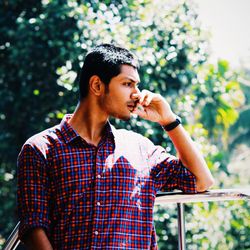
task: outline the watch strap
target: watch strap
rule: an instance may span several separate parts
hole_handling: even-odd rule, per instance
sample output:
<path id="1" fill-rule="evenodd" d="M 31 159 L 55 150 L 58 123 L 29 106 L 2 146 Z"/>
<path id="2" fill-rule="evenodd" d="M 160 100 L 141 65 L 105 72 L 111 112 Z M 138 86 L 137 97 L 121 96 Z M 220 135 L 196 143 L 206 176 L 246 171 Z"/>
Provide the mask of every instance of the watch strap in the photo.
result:
<path id="1" fill-rule="evenodd" d="M 162 126 L 164 130 L 169 131 L 173 130 L 175 128 L 179 125 L 181 124 L 181 119 L 178 117 L 177 116 L 175 121 L 170 123 L 166 125 L 164 125 Z"/>

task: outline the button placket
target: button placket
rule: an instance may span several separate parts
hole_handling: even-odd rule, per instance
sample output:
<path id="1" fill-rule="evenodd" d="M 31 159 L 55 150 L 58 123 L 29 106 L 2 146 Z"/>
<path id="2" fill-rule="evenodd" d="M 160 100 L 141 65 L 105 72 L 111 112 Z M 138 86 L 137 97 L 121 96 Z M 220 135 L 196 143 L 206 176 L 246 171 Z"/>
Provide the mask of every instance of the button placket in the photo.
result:
<path id="1" fill-rule="evenodd" d="M 102 229 L 102 223 L 101 219 L 102 214 L 101 209 L 102 209 L 101 202 L 101 196 L 100 198 L 102 182 L 102 177 L 100 173 L 102 172 L 102 151 L 101 147 L 97 149 L 96 154 L 96 171 L 95 190 L 95 200 L 94 211 L 95 209 L 94 215 L 93 234 L 92 247 L 96 247 L 100 242 L 100 240 L 98 236 L 100 233 Z"/>
<path id="2" fill-rule="evenodd" d="M 95 199 L 97 207 L 96 209 L 98 210 L 100 209 L 101 201 L 100 203 L 101 196 L 100 198 L 101 191 L 100 193 L 102 178 L 101 174 L 97 174 L 96 185 Z M 102 160 L 101 156 L 102 152 L 100 148 L 97 152 L 96 159 L 96 171 L 97 173 L 102 171 Z"/>

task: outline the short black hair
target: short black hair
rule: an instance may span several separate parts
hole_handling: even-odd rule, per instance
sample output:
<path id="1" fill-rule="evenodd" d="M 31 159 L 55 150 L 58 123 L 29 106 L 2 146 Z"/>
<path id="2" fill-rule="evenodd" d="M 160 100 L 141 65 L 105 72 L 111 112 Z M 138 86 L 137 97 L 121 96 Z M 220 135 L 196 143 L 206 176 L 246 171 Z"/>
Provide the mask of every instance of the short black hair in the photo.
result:
<path id="1" fill-rule="evenodd" d="M 138 69 L 139 65 L 138 61 L 132 53 L 126 49 L 112 44 L 102 44 L 97 46 L 87 53 L 81 70 L 79 84 L 80 100 L 84 99 L 88 95 L 89 87 L 89 80 L 93 75 L 97 75 L 101 80 L 104 84 L 108 85 L 111 79 L 119 74 L 120 72 L 121 65 L 128 65 L 132 66 L 136 69 Z"/>

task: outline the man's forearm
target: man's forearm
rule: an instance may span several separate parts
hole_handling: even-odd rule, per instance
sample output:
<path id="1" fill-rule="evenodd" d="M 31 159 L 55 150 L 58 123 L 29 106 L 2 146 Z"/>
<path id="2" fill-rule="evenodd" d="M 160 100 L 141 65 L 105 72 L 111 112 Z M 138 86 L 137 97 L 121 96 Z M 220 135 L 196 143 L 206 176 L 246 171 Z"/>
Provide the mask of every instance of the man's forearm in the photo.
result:
<path id="1" fill-rule="evenodd" d="M 42 228 L 35 228 L 30 231 L 25 238 L 24 243 L 28 250 L 53 250 L 53 248 L 45 232 Z"/>
<path id="2" fill-rule="evenodd" d="M 207 190 L 213 183 L 213 178 L 202 155 L 197 148 L 191 138 L 184 129 L 181 124 L 172 130 L 171 129 L 168 133 L 171 139 L 174 144 L 177 151 L 183 164 L 195 175 L 197 183 L 197 191 L 200 192 Z M 161 95 L 152 93 L 151 91 L 143 90 L 139 93 L 133 94 L 132 98 L 135 100 L 139 100 L 137 106 L 133 112 L 138 115 L 142 118 L 150 121 L 159 123 L 162 127 L 170 124 L 176 120 L 175 114 L 173 113 L 169 104 Z"/>
<path id="3" fill-rule="evenodd" d="M 212 186 L 214 181 L 210 171 L 202 155 L 191 138 L 182 126 L 181 124 L 174 129 L 168 132 L 168 134 L 172 141 L 178 153 L 179 157 L 184 165 L 185 166 L 195 175 L 197 182 L 197 191 L 200 192 L 205 191 L 210 187 Z"/>

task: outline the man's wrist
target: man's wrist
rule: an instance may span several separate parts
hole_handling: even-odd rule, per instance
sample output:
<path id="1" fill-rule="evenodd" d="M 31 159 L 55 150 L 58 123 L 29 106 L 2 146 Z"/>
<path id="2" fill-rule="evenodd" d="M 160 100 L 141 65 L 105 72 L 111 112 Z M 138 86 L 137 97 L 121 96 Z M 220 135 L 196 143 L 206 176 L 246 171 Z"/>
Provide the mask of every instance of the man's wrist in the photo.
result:
<path id="1" fill-rule="evenodd" d="M 161 125 L 165 131 L 169 132 L 170 131 L 174 129 L 182 123 L 181 118 L 179 116 L 175 116 L 175 117 L 172 121 L 165 124 Z"/>
<path id="2" fill-rule="evenodd" d="M 163 120 L 162 118 L 161 121 L 157 122 L 162 126 L 164 126 L 169 124 L 175 121 L 176 119 L 176 115 L 175 114 L 171 112 L 170 115 L 166 116 Z"/>

